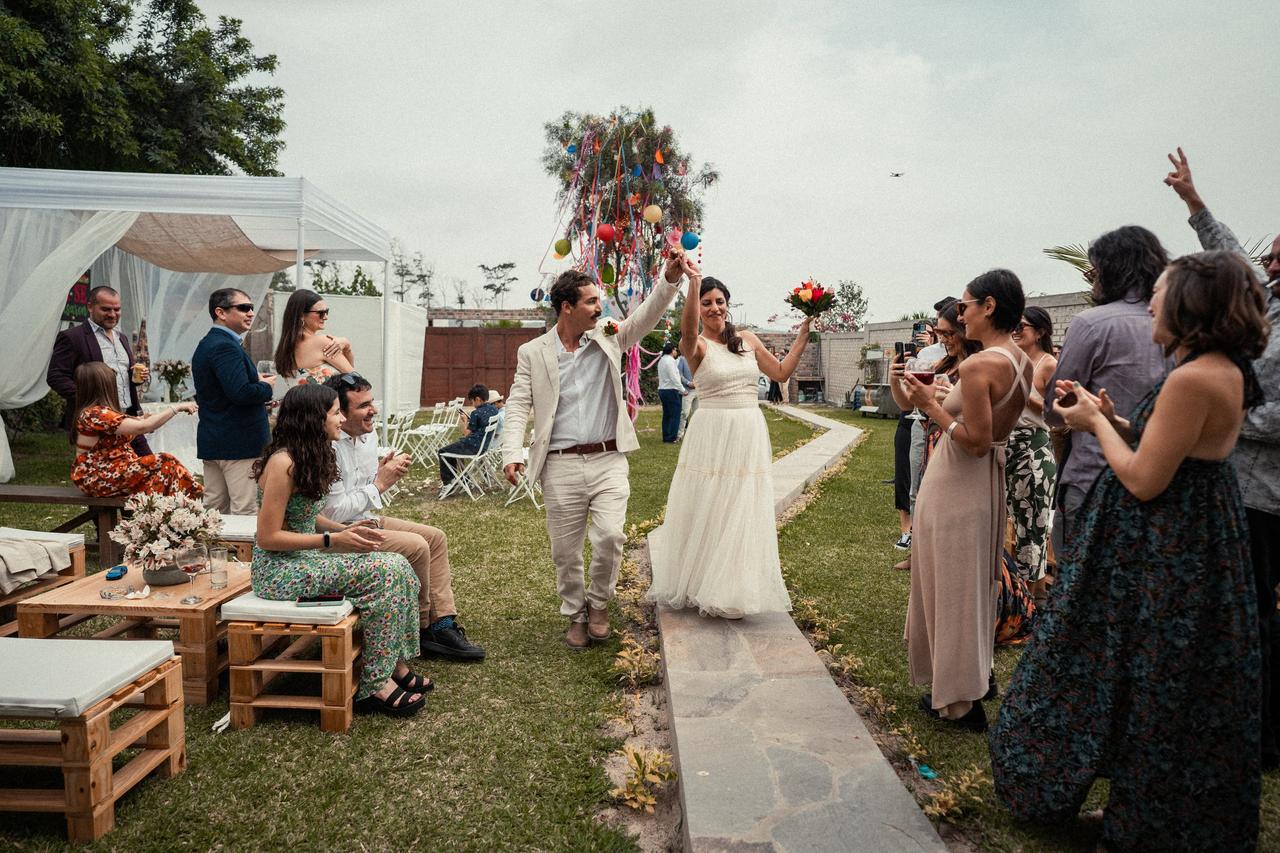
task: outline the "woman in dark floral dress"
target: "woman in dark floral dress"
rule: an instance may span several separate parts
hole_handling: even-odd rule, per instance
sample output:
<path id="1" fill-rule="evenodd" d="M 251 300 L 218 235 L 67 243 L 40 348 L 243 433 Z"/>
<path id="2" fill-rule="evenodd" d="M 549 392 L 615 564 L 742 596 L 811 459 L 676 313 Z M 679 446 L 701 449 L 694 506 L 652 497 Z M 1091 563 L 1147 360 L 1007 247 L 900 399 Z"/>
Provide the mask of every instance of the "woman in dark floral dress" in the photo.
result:
<path id="1" fill-rule="evenodd" d="M 304 384 L 291 389 L 283 398 L 271 441 L 252 470 L 262 492 L 251 574 L 253 590 L 261 598 L 281 601 L 322 594 L 342 594 L 358 609 L 364 634 L 362 671 L 356 693 L 357 709 L 405 717 L 420 710 L 433 683 L 411 671 L 406 662 L 419 654 L 418 579 L 406 559 L 398 554 L 378 552 L 383 531 L 361 522 L 345 527 L 318 516 L 338 472 L 332 441 L 337 439 L 342 419 L 336 391 L 324 385 Z"/>
<path id="2" fill-rule="evenodd" d="M 196 498 L 203 496 L 203 488 L 177 458 L 164 452 L 139 457 L 130 444 L 135 436 L 153 432 L 180 412 L 190 414 L 198 410 L 194 402 L 178 403 L 162 411 L 141 417 L 126 416 L 120 410 L 114 369 L 102 362 L 88 362 L 76 369 L 77 411 L 70 439 L 78 451 L 69 478 L 83 493 L 97 497 L 124 496 L 141 493 L 168 495 L 179 493 Z"/>
<path id="3" fill-rule="evenodd" d="M 1110 850 L 1252 850 L 1257 839 L 1259 798 L 1259 651 L 1246 519 L 1230 456 L 1244 412 L 1260 395 L 1248 361 L 1261 351 L 1267 337 L 1262 295 L 1245 261 L 1227 252 L 1212 252 L 1176 259 L 1160 278 L 1151 302 L 1154 339 L 1178 357 L 1178 367 L 1137 406 L 1129 422 L 1116 417 L 1105 390 L 1096 398 L 1078 385 L 1059 383 L 1059 407 L 1070 428 L 1095 433 L 1110 466 L 1090 492 L 1076 535 L 1063 556 L 1061 572 L 1013 678 L 990 741 L 996 792 L 1019 819 L 1058 821 L 1073 819 L 1097 777 L 1111 779 L 1101 842 Z M 1076 405 L 1062 405 L 1069 390 L 1079 397 Z"/>

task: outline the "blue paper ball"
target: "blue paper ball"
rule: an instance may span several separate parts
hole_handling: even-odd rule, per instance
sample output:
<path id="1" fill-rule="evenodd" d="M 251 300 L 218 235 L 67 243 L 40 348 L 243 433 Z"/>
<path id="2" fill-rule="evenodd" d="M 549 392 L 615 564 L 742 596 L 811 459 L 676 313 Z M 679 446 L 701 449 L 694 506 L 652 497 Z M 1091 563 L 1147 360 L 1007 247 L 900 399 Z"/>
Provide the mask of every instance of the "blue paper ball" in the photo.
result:
<path id="1" fill-rule="evenodd" d="M 566 149 L 569 154 L 574 154 L 577 150 L 576 144 L 569 144 Z"/>
<path id="2" fill-rule="evenodd" d="M 632 170 L 632 175 L 636 177 L 641 177 L 643 170 L 641 165 L 635 165 Z"/>
<path id="3" fill-rule="evenodd" d="M 700 242 L 700 238 L 696 233 L 689 231 L 685 231 L 681 238 L 681 245 L 685 250 L 690 251 L 696 248 Z"/>
<path id="4" fill-rule="evenodd" d="M 542 302 L 545 295 L 544 292 L 541 288 L 536 288 L 531 291 L 530 296 L 531 300 L 535 302 Z"/>

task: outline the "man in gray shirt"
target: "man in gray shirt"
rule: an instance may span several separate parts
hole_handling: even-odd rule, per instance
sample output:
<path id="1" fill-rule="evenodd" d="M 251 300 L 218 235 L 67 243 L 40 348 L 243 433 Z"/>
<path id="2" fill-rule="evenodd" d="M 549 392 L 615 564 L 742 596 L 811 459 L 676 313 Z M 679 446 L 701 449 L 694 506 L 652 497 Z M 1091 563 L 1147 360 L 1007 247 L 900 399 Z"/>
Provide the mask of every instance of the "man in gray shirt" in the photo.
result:
<path id="1" fill-rule="evenodd" d="M 1280 677 L 1280 624 L 1276 611 L 1276 586 L 1280 581 L 1280 236 L 1276 237 L 1261 260 L 1266 275 L 1258 277 L 1267 287 L 1267 315 L 1272 334 L 1262 355 L 1252 363 L 1267 402 L 1247 411 L 1233 456 L 1249 522 L 1258 605 L 1261 649 L 1263 656 L 1262 758 L 1264 770 L 1280 767 L 1280 691 L 1274 687 Z M 1194 228 L 1204 249 L 1235 251 L 1252 262 L 1229 227 L 1215 219 L 1196 190 L 1186 156 L 1179 147 L 1177 159 L 1170 155 L 1174 168 L 1164 180 L 1186 204 L 1190 213 L 1189 224 Z"/>
<path id="2" fill-rule="evenodd" d="M 1085 277 L 1091 284 L 1094 307 L 1077 314 L 1068 327 L 1057 369 L 1048 387 L 1052 389 L 1058 380 L 1077 381 L 1093 394 L 1106 389 L 1118 412 L 1126 416 L 1174 366 L 1152 338 L 1152 320 L 1147 311 L 1155 282 L 1168 263 L 1168 256 L 1157 237 L 1145 228 L 1130 225 L 1103 234 L 1091 244 L 1088 251 L 1091 267 Z M 1107 465 L 1097 439 L 1089 433 L 1071 433 L 1067 456 L 1060 468 L 1053 536 L 1054 551 L 1060 558 L 1071 538 L 1073 524 L 1091 487 Z M 1053 408 L 1054 394 L 1046 394 L 1045 419 L 1052 426 L 1063 425 Z"/>

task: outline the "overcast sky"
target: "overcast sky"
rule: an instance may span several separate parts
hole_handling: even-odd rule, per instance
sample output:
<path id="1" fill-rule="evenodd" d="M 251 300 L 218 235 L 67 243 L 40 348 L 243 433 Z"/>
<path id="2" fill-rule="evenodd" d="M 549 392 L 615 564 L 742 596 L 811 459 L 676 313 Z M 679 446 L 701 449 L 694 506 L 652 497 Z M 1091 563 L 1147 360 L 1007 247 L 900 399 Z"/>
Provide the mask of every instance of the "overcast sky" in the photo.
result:
<path id="1" fill-rule="evenodd" d="M 809 275 L 828 283 L 847 278 L 862 283 L 875 321 L 922 309 L 994 265 L 1014 269 L 1030 295 L 1081 289 L 1079 275 L 1040 254 L 1045 246 L 1086 241 L 1115 226 L 1137 222 L 1154 230 L 1174 255 L 1199 248 L 1178 198 L 1162 182 L 1166 152 L 1183 145 L 1208 205 L 1246 241 L 1274 235 L 1280 224 L 1280 174 L 1275 153 L 1280 127 L 1274 7 L 1264 2 L 1168 3 L 863 2 L 431 3 L 414 0 L 199 0 L 207 16 L 238 16 L 258 52 L 278 54 L 288 127 L 280 166 L 285 175 L 305 177 L 379 224 L 436 265 L 438 279 L 482 280 L 476 265 L 515 261 L 520 279 L 505 306 L 528 306 L 528 291 L 562 264 L 538 265 L 555 234 L 555 182 L 542 172 L 543 124 L 568 110 L 603 113 L 617 106 L 651 106 L 696 161 L 713 163 L 722 180 L 705 195 L 704 270 L 730 285 L 740 319 L 760 323 L 780 308 L 783 291 Z"/>

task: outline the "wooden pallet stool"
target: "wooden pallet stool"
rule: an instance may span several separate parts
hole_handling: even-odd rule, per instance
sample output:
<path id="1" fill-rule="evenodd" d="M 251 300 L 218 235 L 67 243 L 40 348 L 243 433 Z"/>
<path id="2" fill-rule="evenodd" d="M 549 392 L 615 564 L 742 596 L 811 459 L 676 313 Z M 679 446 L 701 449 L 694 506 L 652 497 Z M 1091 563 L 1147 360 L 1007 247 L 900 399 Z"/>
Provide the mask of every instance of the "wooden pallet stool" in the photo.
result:
<path id="1" fill-rule="evenodd" d="M 222 513 L 223 528 L 218 545 L 225 547 L 242 563 L 250 563 L 252 558 L 252 550 L 256 535 L 257 515 L 234 515 Z"/>
<path id="2" fill-rule="evenodd" d="M 181 772 L 186 764 L 182 671 L 171 642 L 0 638 L 0 720 L 59 720 L 59 729 L 0 729 L 0 766 L 60 767 L 64 782 L 62 789 L 0 789 L 0 811 L 64 812 L 71 842 L 95 841 L 114 828 L 116 801 L 155 770 L 164 779 Z M 113 758 L 132 746 L 140 751 L 119 769 L 113 769 Z M 113 712 L 131 708 L 135 713 L 112 726 Z"/>
<path id="3" fill-rule="evenodd" d="M 251 593 L 224 604 L 221 615 L 228 623 L 231 725 L 238 730 L 253 727 L 260 708 L 289 708 L 319 711 L 322 731 L 341 732 L 350 729 L 356 685 L 354 670 L 362 648 L 355 638 L 358 620 L 349 601 L 320 607 L 300 607 L 293 602 L 263 600 Z M 284 695 L 264 692 L 268 684 L 282 673 L 307 673 L 321 676 L 321 696 Z M 301 659 L 300 654 L 319 642 L 321 659 Z"/>
<path id="4" fill-rule="evenodd" d="M 11 539 L 61 542 L 67 546 L 71 562 L 68 567 L 58 572 L 47 574 L 32 582 L 24 584 L 6 594 L 0 592 L 0 609 L 84 577 L 86 572 L 85 551 L 85 538 L 83 534 L 34 531 L 0 526 L 0 539 Z M 0 625 L 0 637 L 11 636 L 18 632 L 18 622 L 14 620 Z"/>

